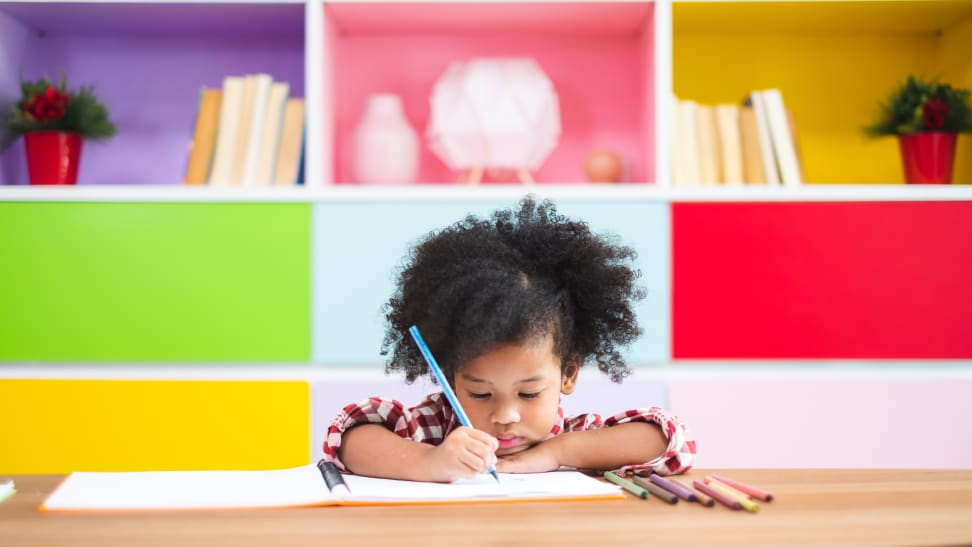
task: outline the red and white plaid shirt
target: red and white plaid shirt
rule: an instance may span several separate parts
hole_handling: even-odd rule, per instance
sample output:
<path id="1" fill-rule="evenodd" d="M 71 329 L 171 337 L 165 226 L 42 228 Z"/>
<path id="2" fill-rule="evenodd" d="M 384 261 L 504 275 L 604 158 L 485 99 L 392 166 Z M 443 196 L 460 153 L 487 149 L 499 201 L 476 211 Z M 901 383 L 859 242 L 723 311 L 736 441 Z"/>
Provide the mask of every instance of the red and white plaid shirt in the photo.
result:
<path id="1" fill-rule="evenodd" d="M 369 423 L 382 425 L 404 438 L 433 445 L 439 445 L 451 431 L 460 425 L 445 397 L 439 392 L 429 396 L 414 408 L 405 408 L 403 404 L 397 401 L 374 397 L 347 406 L 331 421 L 323 446 L 324 460 L 334 462 L 340 469 L 347 471 L 337 455 L 344 433 L 355 426 Z M 695 441 L 690 438 L 685 428 L 676 417 L 657 407 L 624 411 L 605 420 L 596 414 L 582 414 L 565 420 L 562 407 L 558 409 L 558 420 L 546 438 L 552 438 L 564 432 L 585 431 L 632 422 L 644 422 L 657 424 L 668 440 L 666 451 L 650 461 L 623 466 L 618 471 L 628 474 L 654 472 L 665 475 L 681 473 L 690 470 L 696 454 Z"/>

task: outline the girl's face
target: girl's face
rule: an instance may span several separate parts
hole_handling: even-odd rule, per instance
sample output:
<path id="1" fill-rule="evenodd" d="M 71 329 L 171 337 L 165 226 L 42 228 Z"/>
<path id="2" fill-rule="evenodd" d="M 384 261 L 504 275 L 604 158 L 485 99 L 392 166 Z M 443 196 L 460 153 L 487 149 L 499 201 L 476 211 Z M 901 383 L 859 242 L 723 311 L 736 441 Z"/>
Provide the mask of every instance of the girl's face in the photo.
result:
<path id="1" fill-rule="evenodd" d="M 569 394 L 573 391 L 578 371 L 577 366 L 570 366 L 562 374 L 560 359 L 554 354 L 552 338 L 548 336 L 522 345 L 506 345 L 470 361 L 457 369 L 454 381 L 455 390 L 460 403 L 475 428 L 495 436 L 499 440 L 498 457 L 525 450 L 545 439 L 557 421 L 561 394 Z"/>

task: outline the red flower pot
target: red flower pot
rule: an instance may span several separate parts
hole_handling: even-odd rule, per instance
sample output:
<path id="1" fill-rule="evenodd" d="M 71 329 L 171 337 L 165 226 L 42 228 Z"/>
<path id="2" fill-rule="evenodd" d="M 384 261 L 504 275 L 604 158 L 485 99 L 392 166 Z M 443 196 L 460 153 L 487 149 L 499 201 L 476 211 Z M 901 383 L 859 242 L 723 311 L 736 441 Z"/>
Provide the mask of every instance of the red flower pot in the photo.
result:
<path id="1" fill-rule="evenodd" d="M 30 184 L 35 185 L 76 185 L 82 140 L 79 134 L 69 132 L 55 131 L 35 131 L 24 134 Z"/>
<path id="2" fill-rule="evenodd" d="M 907 135 L 898 135 L 900 146 L 906 182 L 910 184 L 950 184 L 951 182 L 957 133 L 947 132 L 924 132 Z"/>

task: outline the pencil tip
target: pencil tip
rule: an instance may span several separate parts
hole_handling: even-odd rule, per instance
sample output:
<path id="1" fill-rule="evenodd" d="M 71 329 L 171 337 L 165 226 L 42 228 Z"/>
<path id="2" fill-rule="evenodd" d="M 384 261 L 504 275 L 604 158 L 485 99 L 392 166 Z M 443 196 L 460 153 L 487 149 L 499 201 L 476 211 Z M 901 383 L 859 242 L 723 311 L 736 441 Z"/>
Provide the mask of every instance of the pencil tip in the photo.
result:
<path id="1" fill-rule="evenodd" d="M 493 476 L 497 483 L 501 482 L 500 481 L 497 472 L 494 470 L 490 470 L 490 474 Z"/>

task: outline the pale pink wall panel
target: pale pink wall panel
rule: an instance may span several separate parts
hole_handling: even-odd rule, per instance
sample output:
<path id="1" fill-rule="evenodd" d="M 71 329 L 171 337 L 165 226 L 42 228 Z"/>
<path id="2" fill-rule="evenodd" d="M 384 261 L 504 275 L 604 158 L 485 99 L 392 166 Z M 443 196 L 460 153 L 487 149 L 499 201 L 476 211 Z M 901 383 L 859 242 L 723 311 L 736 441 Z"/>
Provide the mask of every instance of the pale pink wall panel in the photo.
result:
<path id="1" fill-rule="evenodd" d="M 927 379 L 908 377 L 885 379 L 862 378 L 830 379 L 788 377 L 777 379 L 678 379 L 671 381 L 669 395 L 673 411 L 686 422 L 698 441 L 697 467 L 727 467 L 750 468 L 774 467 L 861 468 L 972 468 L 972 378 Z"/>

